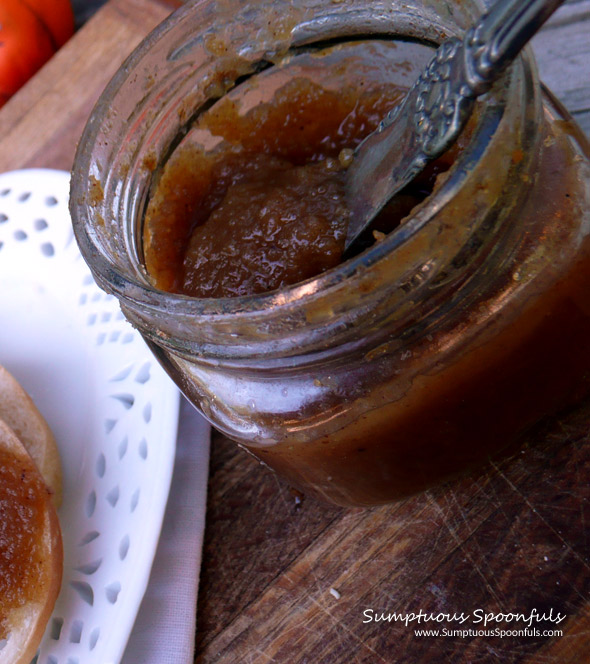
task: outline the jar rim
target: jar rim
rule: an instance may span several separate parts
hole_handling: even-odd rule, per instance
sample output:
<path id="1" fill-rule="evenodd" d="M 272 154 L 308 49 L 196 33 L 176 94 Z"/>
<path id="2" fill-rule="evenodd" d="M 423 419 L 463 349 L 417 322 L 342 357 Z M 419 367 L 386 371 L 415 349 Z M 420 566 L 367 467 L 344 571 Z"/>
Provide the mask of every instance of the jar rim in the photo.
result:
<path id="1" fill-rule="evenodd" d="M 497 125 L 504 110 L 500 104 L 484 111 L 474 134 L 474 140 L 459 155 L 444 182 L 413 211 L 410 218 L 364 252 L 316 276 L 278 290 L 252 295 L 227 298 L 199 298 L 155 289 L 141 274 L 129 274 L 117 266 L 102 250 L 96 234 L 91 231 L 93 211 L 89 196 L 92 154 L 111 98 L 137 71 L 147 53 L 171 30 L 189 15 L 194 6 L 186 5 L 175 12 L 160 24 L 131 54 L 108 84 L 96 105 L 85 128 L 76 153 L 71 183 L 70 209 L 76 238 L 82 253 L 98 283 L 104 289 L 116 295 L 127 308 L 140 307 L 157 314 L 216 320 L 236 316 L 263 315 L 267 312 L 277 315 L 278 311 L 298 306 L 302 302 L 323 296 L 344 283 L 351 282 L 357 274 L 364 272 L 401 246 L 427 223 L 429 219 L 449 201 L 493 138 L 493 128 Z M 530 53 L 519 57 L 504 77 L 508 81 L 513 68 L 530 59 Z M 490 125 L 482 132 L 480 126 L 486 123 Z"/>

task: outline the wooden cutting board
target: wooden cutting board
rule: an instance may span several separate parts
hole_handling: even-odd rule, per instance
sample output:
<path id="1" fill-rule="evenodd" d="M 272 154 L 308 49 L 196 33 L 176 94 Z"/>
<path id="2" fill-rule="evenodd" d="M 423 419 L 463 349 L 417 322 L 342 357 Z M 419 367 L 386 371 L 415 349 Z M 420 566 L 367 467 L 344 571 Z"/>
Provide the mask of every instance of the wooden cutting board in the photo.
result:
<path id="1" fill-rule="evenodd" d="M 590 663 L 590 403 L 543 423 L 531 432 L 521 451 L 470 476 L 392 506 L 365 510 L 347 510 L 323 505 L 297 495 L 218 433 L 214 436 L 205 546 L 198 609 L 196 662 L 238 664 L 468 663 L 579 664 Z M 177 3 L 160 0 L 111 0 L 0 112 L 0 171 L 35 166 L 70 169 L 77 139 L 96 98 L 125 56 Z M 569 1 L 535 40 L 542 76 L 574 113 L 586 131 L 590 129 L 590 0 Z M 417 636 L 415 629 L 481 630 L 480 615 L 520 613 L 526 616 L 552 612 L 551 618 L 566 617 L 560 622 L 531 623 L 532 630 L 563 629 L 563 636 L 521 634 L 514 636 Z M 408 614 L 470 614 L 464 621 L 420 624 Z M 525 622 L 498 622 L 491 617 L 485 629 L 524 630 Z M 369 616 L 396 613 L 408 622 L 367 620 Z"/>

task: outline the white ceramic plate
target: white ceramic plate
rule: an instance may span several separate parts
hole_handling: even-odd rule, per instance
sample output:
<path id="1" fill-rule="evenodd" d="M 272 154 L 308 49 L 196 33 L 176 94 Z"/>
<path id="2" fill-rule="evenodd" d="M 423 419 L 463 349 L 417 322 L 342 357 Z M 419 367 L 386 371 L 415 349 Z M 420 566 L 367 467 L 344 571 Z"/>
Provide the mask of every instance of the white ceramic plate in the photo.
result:
<path id="1" fill-rule="evenodd" d="M 138 333 L 123 318 L 116 299 L 97 288 L 79 252 L 73 235 L 68 211 L 69 175 L 61 171 L 25 170 L 0 175 L 0 362 L 23 384 L 47 419 L 58 441 L 64 472 L 64 500 L 59 513 L 64 542 L 64 573 L 62 589 L 38 655 L 38 664 L 114 664 L 120 661 L 147 584 L 170 486 L 175 449 L 179 398 L 177 389 L 152 356 Z"/>

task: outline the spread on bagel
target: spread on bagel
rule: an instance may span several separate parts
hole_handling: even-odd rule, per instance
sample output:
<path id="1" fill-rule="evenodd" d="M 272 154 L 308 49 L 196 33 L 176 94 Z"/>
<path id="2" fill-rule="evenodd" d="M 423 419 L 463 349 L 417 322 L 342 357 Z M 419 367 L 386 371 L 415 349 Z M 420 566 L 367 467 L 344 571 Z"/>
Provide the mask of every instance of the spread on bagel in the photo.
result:
<path id="1" fill-rule="evenodd" d="M 0 366 L 0 375 L 7 379 L 2 381 L 2 399 L 4 407 L 8 400 L 18 412 L 12 419 L 26 430 L 39 433 L 28 439 L 28 448 L 6 420 L 0 418 L 0 664 L 29 664 L 36 652 L 60 590 L 63 564 L 63 550 L 60 527 L 55 504 L 55 490 L 61 495 L 61 472 L 52 473 L 53 488 L 49 486 L 36 460 L 43 459 L 43 469 L 59 467 L 59 458 L 53 437 L 46 434 L 46 423 L 28 395 L 11 375 Z"/>
<path id="2" fill-rule="evenodd" d="M 50 493 L 39 474 L 27 458 L 19 458 L 3 449 L 0 449 L 0 536 L 0 637 L 5 638 L 6 617 L 10 612 L 35 598 L 43 589 L 38 587 L 45 580 L 38 574 L 44 568 L 43 549 L 38 546 L 39 533 L 43 531 L 47 497 Z"/>

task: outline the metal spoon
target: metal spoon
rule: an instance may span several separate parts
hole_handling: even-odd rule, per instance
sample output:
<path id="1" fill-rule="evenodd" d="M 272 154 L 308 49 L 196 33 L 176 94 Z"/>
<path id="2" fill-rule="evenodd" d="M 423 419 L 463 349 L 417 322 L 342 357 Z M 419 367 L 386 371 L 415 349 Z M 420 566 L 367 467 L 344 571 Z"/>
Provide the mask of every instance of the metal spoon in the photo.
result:
<path id="1" fill-rule="evenodd" d="M 476 24 L 467 31 L 463 39 L 451 38 L 441 44 L 432 59 L 402 101 L 356 149 L 346 175 L 346 190 L 351 213 L 345 246 L 347 250 L 388 201 L 423 170 L 427 163 L 443 154 L 455 141 L 470 115 L 476 98 L 489 90 L 492 85 L 525 45 L 564 0 L 499 0 Z"/>

